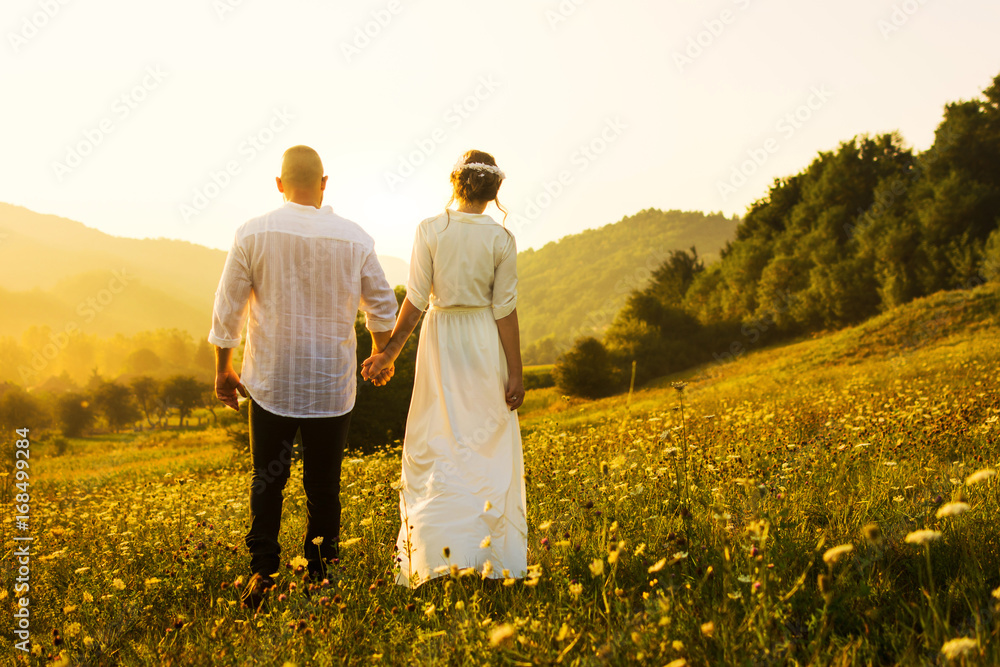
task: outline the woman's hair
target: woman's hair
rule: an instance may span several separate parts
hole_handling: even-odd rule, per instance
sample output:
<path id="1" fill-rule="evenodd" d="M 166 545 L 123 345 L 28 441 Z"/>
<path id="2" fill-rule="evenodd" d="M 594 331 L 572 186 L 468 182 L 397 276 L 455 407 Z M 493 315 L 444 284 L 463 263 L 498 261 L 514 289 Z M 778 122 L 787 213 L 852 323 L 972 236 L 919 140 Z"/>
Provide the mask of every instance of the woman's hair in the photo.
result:
<path id="1" fill-rule="evenodd" d="M 498 168 L 495 158 L 487 152 L 476 150 L 470 150 L 463 155 L 453 169 L 450 178 L 453 188 L 453 195 L 449 205 L 457 199 L 468 202 L 496 202 L 497 207 L 503 212 L 505 221 L 508 213 L 499 202 L 497 195 L 501 184 L 504 179 L 504 173 Z"/>

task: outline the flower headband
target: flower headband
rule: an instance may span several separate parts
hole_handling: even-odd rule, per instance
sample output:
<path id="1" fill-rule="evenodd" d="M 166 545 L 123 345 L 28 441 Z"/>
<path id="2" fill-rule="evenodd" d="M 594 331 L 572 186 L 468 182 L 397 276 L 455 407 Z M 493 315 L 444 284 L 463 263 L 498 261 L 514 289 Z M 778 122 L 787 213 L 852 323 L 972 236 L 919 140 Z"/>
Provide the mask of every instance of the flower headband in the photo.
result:
<path id="1" fill-rule="evenodd" d="M 464 163 L 458 162 L 453 168 L 452 173 L 458 173 L 467 169 L 471 169 L 477 171 L 491 173 L 498 176 L 501 180 L 505 179 L 505 174 L 497 166 L 480 163 Z"/>

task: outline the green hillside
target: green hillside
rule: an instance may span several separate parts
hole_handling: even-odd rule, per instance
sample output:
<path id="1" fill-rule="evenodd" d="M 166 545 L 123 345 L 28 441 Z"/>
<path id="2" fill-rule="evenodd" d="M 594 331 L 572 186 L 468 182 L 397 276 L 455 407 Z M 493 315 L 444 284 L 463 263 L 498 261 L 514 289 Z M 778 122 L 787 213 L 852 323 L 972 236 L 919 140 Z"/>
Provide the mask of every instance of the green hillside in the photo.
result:
<path id="1" fill-rule="evenodd" d="M 743 355 L 716 361 L 653 380 L 636 389 L 632 397 L 625 393 L 594 400 L 566 397 L 556 386 L 530 391 L 521 414 L 523 427 L 530 428 L 554 420 L 563 427 L 594 423 L 627 408 L 631 413 L 659 409 L 675 400 L 674 382 L 687 382 L 686 394 L 706 400 L 736 403 L 750 401 L 766 407 L 773 404 L 773 395 L 826 390 L 838 386 L 848 392 L 847 378 L 863 378 L 865 383 L 895 384 L 903 376 L 921 376 L 932 371 L 942 375 L 951 366 L 954 380 L 967 382 L 966 365 L 972 360 L 986 365 L 995 379 L 997 351 L 1000 347 L 1000 282 L 991 282 L 970 290 L 944 291 L 904 304 L 855 326 L 778 345 L 749 347 Z"/>
<path id="2" fill-rule="evenodd" d="M 569 346 L 578 336 L 599 334 L 611 323 L 631 292 L 646 286 L 652 274 L 669 256 L 672 250 L 687 250 L 693 246 L 708 261 L 715 260 L 726 243 L 734 237 L 738 221 L 719 214 L 648 209 L 615 223 L 562 238 L 539 249 L 522 251 L 518 257 L 519 293 L 518 311 L 526 363 L 551 363 L 557 352 Z M 539 342 L 547 337 L 553 337 L 549 342 Z"/>

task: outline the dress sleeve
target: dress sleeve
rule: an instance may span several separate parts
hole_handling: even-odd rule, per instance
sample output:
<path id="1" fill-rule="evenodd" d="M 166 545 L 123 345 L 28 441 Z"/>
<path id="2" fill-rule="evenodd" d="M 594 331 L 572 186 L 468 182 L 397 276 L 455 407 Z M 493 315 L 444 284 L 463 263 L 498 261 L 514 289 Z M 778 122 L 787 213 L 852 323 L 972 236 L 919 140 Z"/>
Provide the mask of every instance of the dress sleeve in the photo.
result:
<path id="1" fill-rule="evenodd" d="M 417 228 L 414 240 L 409 271 L 409 275 L 406 287 L 406 298 L 419 310 L 424 311 L 428 308 L 433 274 L 433 259 L 430 247 L 428 242 L 426 225 L 422 224 Z"/>
<path id="2" fill-rule="evenodd" d="M 381 265 L 373 248 L 366 258 L 362 267 L 361 278 L 361 297 L 360 308 L 366 315 L 366 328 L 371 332 L 380 332 L 391 331 L 395 324 L 396 318 L 397 304 L 394 292 L 388 283 Z"/>
<path id="3" fill-rule="evenodd" d="M 220 348 L 234 348 L 240 344 L 243 330 L 247 323 L 250 295 L 252 291 L 252 276 L 246 250 L 240 243 L 238 235 L 228 254 L 221 278 L 215 296 L 212 327 L 208 337 L 209 342 Z"/>
<path id="4" fill-rule="evenodd" d="M 512 235 L 508 234 L 506 243 L 500 259 L 495 269 L 492 306 L 495 319 L 498 320 L 508 316 L 515 309 L 517 302 L 517 281 L 516 258 L 517 254 L 516 243 Z"/>

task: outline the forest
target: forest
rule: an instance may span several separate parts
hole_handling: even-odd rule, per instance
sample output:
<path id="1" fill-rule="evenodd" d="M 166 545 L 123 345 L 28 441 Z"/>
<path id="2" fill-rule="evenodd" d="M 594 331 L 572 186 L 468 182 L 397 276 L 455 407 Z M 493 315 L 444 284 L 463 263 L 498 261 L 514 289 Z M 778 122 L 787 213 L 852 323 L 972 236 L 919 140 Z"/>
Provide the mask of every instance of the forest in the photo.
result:
<path id="1" fill-rule="evenodd" d="M 631 292 L 623 308 L 601 335 L 579 337 L 555 369 L 559 386 L 565 393 L 594 398 L 627 389 L 634 360 L 638 383 L 708 362 L 726 363 L 764 345 L 852 325 L 911 300 L 943 290 L 968 290 L 1000 275 L 1000 75 L 980 98 L 947 104 L 932 147 L 917 154 L 898 133 L 854 137 L 828 152 L 822 152 L 800 173 L 774 181 L 766 195 L 752 205 L 717 262 L 705 262 L 696 249 L 673 252 L 655 272 L 649 284 Z"/>

